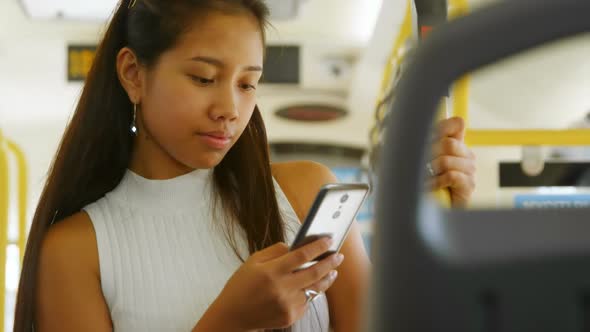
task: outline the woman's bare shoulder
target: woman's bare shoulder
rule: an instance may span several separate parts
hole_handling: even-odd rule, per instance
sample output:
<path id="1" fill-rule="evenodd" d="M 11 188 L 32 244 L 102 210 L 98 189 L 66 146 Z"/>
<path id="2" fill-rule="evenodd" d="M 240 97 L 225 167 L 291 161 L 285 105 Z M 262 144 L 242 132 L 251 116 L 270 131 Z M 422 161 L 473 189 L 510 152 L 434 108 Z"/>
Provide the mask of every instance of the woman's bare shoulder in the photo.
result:
<path id="1" fill-rule="evenodd" d="M 42 241 L 37 278 L 35 320 L 40 330 L 58 331 L 76 331 L 87 330 L 90 325 L 94 331 L 112 331 L 112 325 L 108 308 L 102 293 L 99 270 L 98 251 L 93 227 L 89 216 L 84 212 L 79 212 L 50 226 Z"/>
<path id="2" fill-rule="evenodd" d="M 61 268 L 82 269 L 90 270 L 98 275 L 98 252 L 94 230 L 90 217 L 86 212 L 81 211 L 50 226 L 42 241 L 41 252 L 41 262 L 49 263 L 50 266 L 60 266 Z"/>
<path id="3" fill-rule="evenodd" d="M 293 162 L 276 163 L 271 165 L 273 175 L 295 210 L 300 220 L 303 220 L 321 187 L 326 184 L 337 182 L 336 178 L 329 168 L 320 163 L 309 161 L 291 161 Z"/>

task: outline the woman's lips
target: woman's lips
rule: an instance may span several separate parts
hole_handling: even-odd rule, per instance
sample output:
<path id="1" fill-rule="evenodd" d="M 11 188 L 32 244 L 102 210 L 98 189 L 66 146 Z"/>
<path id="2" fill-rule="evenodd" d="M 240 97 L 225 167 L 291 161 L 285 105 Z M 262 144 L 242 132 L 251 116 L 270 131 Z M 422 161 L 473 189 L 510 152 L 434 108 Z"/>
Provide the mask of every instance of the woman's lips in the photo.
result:
<path id="1" fill-rule="evenodd" d="M 205 144 L 212 148 L 217 149 L 223 149 L 229 146 L 232 137 L 224 134 L 209 134 L 205 133 L 207 134 L 199 134 L 199 136 Z"/>

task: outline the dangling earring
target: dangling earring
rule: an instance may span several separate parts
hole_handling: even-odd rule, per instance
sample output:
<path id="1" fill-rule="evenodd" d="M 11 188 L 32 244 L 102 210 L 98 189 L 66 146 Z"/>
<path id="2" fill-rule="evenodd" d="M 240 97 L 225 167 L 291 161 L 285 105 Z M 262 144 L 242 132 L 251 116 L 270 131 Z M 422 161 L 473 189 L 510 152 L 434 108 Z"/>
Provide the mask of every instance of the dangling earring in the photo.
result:
<path id="1" fill-rule="evenodd" d="M 138 132 L 136 124 L 136 118 L 137 108 L 137 104 L 134 103 L 133 106 L 133 118 L 130 129 L 132 134 L 135 136 L 137 136 L 137 132 Z"/>

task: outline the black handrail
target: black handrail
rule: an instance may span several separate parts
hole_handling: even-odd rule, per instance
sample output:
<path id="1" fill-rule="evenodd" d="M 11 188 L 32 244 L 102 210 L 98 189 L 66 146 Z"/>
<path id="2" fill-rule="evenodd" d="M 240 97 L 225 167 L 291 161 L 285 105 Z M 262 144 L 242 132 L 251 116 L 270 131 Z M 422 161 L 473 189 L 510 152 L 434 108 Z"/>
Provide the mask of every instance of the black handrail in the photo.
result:
<path id="1" fill-rule="evenodd" d="M 590 31 L 590 0 L 507 0 L 439 27 L 418 48 L 412 62 L 400 82 L 397 96 L 390 110 L 391 115 L 380 167 L 376 212 L 377 222 L 374 241 L 374 299 L 370 321 L 370 331 L 475 331 L 477 311 L 473 307 L 479 305 L 485 308 L 483 321 L 497 314 L 505 326 L 497 331 L 526 331 L 536 325 L 535 331 L 576 331 L 582 319 L 555 293 L 540 298 L 540 284 L 534 282 L 516 287 L 506 275 L 525 277 L 543 270 L 556 279 L 555 269 L 580 268 L 590 264 L 590 211 L 531 212 L 527 211 L 441 211 L 424 200 L 422 187 L 429 133 L 439 101 L 452 83 L 463 75 L 507 57 L 546 43 Z M 487 284 L 521 296 L 507 312 L 495 313 L 495 293 L 482 290 Z M 576 284 L 578 279 L 571 279 L 572 288 L 590 289 L 589 284 Z M 586 269 L 576 275 L 590 278 L 590 270 Z M 486 294 L 478 300 L 476 294 Z M 534 325 L 535 320 L 546 323 Z M 547 321 L 549 317 L 555 317 L 555 321 Z M 565 261 L 572 265 L 559 265 Z"/>

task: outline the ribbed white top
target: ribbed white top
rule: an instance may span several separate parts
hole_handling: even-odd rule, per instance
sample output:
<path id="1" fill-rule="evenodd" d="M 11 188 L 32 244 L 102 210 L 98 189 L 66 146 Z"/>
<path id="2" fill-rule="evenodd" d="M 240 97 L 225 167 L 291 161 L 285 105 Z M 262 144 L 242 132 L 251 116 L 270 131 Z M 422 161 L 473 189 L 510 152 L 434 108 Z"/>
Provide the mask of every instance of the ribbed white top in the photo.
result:
<path id="1" fill-rule="evenodd" d="M 199 170 L 168 180 L 148 180 L 128 170 L 118 187 L 98 201 L 83 208 L 89 215 L 94 226 L 98 248 L 102 290 L 109 308 L 115 331 L 190 331 L 218 295 L 227 281 L 242 263 L 237 258 L 212 212 L 211 188 L 212 174 L 211 170 Z M 328 303 L 323 295 L 315 300 L 303 318 L 295 324 L 293 331 L 328 331 L 329 322 Z M 275 182 L 278 201 L 287 230 L 287 243 L 291 242 L 300 226 L 296 215 L 278 184 Z M 241 257 L 249 257 L 244 233 L 239 232 L 236 238 Z"/>

